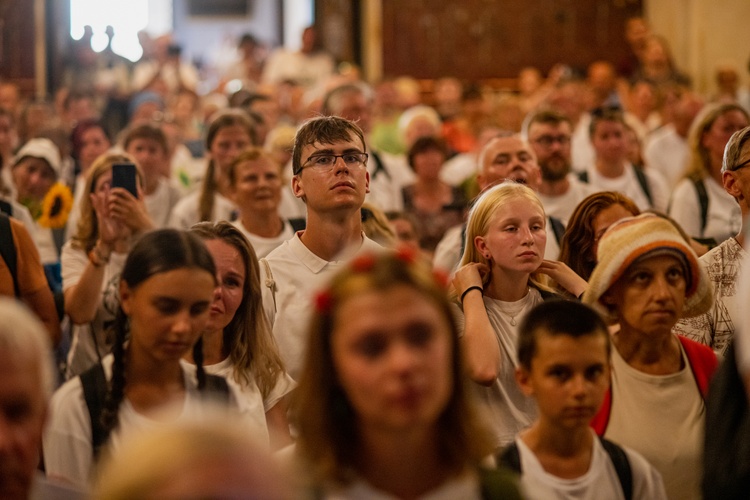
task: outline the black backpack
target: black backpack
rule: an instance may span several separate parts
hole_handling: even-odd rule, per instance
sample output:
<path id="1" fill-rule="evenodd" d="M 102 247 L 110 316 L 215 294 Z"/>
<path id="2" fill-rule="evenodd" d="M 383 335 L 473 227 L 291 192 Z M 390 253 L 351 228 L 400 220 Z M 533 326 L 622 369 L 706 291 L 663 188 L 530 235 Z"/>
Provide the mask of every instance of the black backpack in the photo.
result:
<path id="1" fill-rule="evenodd" d="M 84 397 L 91 423 L 93 455 L 95 459 L 99 456 L 100 449 L 105 444 L 109 437 L 109 432 L 102 424 L 101 417 L 105 402 L 108 385 L 101 362 L 96 364 L 84 372 L 80 376 Z M 221 402 L 229 402 L 231 398 L 228 383 L 224 377 L 206 374 L 205 381 L 204 393 L 215 395 Z"/>
<path id="2" fill-rule="evenodd" d="M 633 494 L 633 485 L 632 470 L 626 454 L 622 448 L 616 444 L 603 438 L 599 437 L 601 443 L 611 460 L 616 471 L 624 496 L 625 500 L 632 500 Z M 519 450 L 515 441 L 498 453 L 496 457 L 498 464 L 506 467 L 520 474 L 522 474 Z"/>
<path id="3" fill-rule="evenodd" d="M 635 166 L 634 165 L 633 169 L 640 187 L 642 191 L 646 197 L 650 205 L 653 207 L 653 199 L 648 180 L 642 168 Z M 588 183 L 589 182 L 588 175 L 588 171 L 583 171 L 578 174 L 579 179 L 583 182 Z"/>

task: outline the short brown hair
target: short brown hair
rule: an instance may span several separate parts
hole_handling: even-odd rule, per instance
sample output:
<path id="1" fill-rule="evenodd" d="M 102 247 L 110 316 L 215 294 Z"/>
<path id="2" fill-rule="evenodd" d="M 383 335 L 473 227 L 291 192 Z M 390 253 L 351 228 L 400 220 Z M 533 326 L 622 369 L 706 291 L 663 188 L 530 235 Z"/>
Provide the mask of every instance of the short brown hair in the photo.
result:
<path id="1" fill-rule="evenodd" d="M 169 150 L 166 135 L 160 127 L 147 123 L 136 125 L 126 131 L 123 141 L 123 148 L 127 151 L 131 142 L 137 139 L 142 139 L 151 140 L 157 142 L 165 154 L 167 154 Z"/>
<path id="2" fill-rule="evenodd" d="M 363 152 L 366 152 L 366 145 L 363 132 L 354 122 L 335 116 L 324 116 L 311 119 L 304 123 L 298 130 L 295 136 L 292 160 L 294 175 L 299 175 L 302 169 L 301 158 L 303 147 L 309 145 L 317 143 L 324 144 L 332 144 L 339 141 L 347 141 L 351 140 L 353 136 L 359 139 L 362 145 Z"/>

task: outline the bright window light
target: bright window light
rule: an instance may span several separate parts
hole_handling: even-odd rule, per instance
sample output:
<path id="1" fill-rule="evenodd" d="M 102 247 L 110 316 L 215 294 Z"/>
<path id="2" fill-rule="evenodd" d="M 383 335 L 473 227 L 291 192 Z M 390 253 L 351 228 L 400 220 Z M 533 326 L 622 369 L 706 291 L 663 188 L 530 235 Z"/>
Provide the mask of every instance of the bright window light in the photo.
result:
<path id="1" fill-rule="evenodd" d="M 139 60 L 143 52 L 137 37 L 138 31 L 146 29 L 149 23 L 149 0 L 71 0 L 71 25 L 70 34 L 73 39 L 80 40 L 84 34 L 84 26 L 89 25 L 92 29 L 91 45 L 96 52 L 100 52 L 106 48 L 108 41 L 106 30 L 107 26 L 111 26 L 114 30 L 114 37 L 112 41 L 112 51 L 132 61 Z"/>

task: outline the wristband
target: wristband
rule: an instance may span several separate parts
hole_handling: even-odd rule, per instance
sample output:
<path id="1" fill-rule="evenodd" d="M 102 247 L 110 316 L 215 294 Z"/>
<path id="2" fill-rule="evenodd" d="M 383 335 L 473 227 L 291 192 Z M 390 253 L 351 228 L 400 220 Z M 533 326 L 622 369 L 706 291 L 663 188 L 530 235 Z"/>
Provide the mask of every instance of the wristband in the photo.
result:
<path id="1" fill-rule="evenodd" d="M 464 299 L 464 298 L 470 291 L 475 290 L 479 290 L 483 295 L 483 287 L 476 285 L 474 285 L 469 287 L 461 294 L 460 298 L 460 302 L 463 303 Z"/>

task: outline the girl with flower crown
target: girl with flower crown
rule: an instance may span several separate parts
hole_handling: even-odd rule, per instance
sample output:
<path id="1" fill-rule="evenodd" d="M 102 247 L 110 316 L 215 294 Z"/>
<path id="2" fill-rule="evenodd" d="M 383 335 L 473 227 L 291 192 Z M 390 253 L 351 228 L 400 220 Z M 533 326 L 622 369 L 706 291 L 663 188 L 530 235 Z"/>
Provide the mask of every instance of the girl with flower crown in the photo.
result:
<path id="1" fill-rule="evenodd" d="M 480 196 L 470 212 L 467 225 L 465 251 L 453 281 L 456 293 L 460 301 L 462 330 L 461 342 L 469 376 L 475 383 L 473 387 L 492 422 L 495 446 L 503 446 L 513 440 L 516 433 L 531 424 L 536 417 L 536 406 L 534 401 L 522 393 L 515 382 L 518 325 L 528 311 L 553 293 L 542 287 L 536 277 L 543 260 L 546 241 L 546 216 L 540 200 L 530 188 L 514 182 L 505 182 L 489 189 Z"/>
<path id="2" fill-rule="evenodd" d="M 334 277 L 327 290 L 319 294 L 310 328 L 305 362 L 297 392 L 298 454 L 308 490 L 313 490 L 315 498 L 485 498 L 487 482 L 494 486 L 492 498 L 520 498 L 515 486 L 501 471 L 486 471 L 479 466 L 492 446 L 467 389 L 458 344 L 458 333 L 445 289 L 445 279 L 432 274 L 429 264 L 411 251 L 402 250 L 395 253 L 362 254 Z"/>

